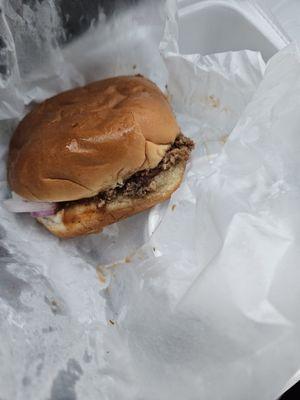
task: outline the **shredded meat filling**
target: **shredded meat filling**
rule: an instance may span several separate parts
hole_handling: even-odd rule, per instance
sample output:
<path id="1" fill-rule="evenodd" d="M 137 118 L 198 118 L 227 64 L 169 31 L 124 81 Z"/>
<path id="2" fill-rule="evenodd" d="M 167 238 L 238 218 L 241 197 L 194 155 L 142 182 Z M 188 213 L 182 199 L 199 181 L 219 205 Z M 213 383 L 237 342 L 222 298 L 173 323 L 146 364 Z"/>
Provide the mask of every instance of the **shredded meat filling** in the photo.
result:
<path id="1" fill-rule="evenodd" d="M 103 207 L 107 203 L 113 201 L 117 196 L 121 195 L 125 197 L 144 197 L 149 193 L 155 191 L 156 187 L 155 181 L 154 179 L 160 172 L 168 170 L 173 166 L 182 161 L 187 161 L 194 146 L 193 141 L 182 134 L 180 134 L 176 139 L 159 164 L 154 168 L 137 172 L 128 179 L 122 185 L 97 194 L 96 196 L 89 198 L 77 200 L 70 202 L 65 202 L 59 203 L 59 210 L 75 203 L 86 204 L 92 201 L 96 201 L 99 208 Z"/>

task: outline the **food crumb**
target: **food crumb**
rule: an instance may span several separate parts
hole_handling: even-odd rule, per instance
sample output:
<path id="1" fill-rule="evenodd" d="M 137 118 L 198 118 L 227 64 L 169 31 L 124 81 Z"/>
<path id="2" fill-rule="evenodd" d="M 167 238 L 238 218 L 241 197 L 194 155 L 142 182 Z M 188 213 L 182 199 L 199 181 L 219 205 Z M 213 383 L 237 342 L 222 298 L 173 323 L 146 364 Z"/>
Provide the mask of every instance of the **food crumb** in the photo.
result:
<path id="1" fill-rule="evenodd" d="M 48 296 L 44 296 L 45 303 L 49 305 L 51 310 L 53 313 L 54 314 L 61 314 L 62 312 L 60 308 L 60 306 L 58 302 L 54 299 L 49 298 Z"/>
<path id="2" fill-rule="evenodd" d="M 99 267 L 97 267 L 96 272 L 98 278 L 101 284 L 103 284 L 107 281 L 106 280 L 105 276 Z"/>
<path id="3" fill-rule="evenodd" d="M 116 324 L 115 323 L 113 320 L 109 319 L 109 323 L 112 325 Z"/>
<path id="4" fill-rule="evenodd" d="M 220 106 L 220 100 L 213 95 L 209 95 L 211 96 L 208 96 L 209 105 L 213 107 L 214 108 L 219 108 Z"/>
<path id="5" fill-rule="evenodd" d="M 51 300 L 51 304 L 50 306 L 54 314 L 58 313 L 59 311 L 59 306 L 56 300 Z"/>
<path id="6" fill-rule="evenodd" d="M 132 257 L 130 256 L 126 256 L 125 259 L 125 263 L 130 263 L 132 261 Z"/>
<path id="7" fill-rule="evenodd" d="M 173 204 L 171 208 L 172 211 L 174 211 L 176 207 L 176 204 Z"/>
<path id="8" fill-rule="evenodd" d="M 223 134 L 225 135 L 222 135 L 220 139 L 219 138 L 220 143 L 224 145 L 227 141 L 229 136 L 228 134 Z"/>

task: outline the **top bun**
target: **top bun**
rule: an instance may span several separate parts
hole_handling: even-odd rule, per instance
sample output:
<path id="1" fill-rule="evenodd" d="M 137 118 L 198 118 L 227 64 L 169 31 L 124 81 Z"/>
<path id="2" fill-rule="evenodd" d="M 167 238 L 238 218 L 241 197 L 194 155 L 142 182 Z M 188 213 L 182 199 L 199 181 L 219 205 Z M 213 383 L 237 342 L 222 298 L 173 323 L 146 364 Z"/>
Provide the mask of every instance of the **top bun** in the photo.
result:
<path id="1" fill-rule="evenodd" d="M 90 197 L 115 186 L 139 170 L 153 168 L 160 162 L 180 131 L 167 99 L 155 84 L 141 76 L 123 76 L 104 80 L 61 93 L 43 102 L 33 109 L 19 124 L 11 140 L 8 161 L 8 179 L 11 189 L 27 200 L 58 202 Z"/>

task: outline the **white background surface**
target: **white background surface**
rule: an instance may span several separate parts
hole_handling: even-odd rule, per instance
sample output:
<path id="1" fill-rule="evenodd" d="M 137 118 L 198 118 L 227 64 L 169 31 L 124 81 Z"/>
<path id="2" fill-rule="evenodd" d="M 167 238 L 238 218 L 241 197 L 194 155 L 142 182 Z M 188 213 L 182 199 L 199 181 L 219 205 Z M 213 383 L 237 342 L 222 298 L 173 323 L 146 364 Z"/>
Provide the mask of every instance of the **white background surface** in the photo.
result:
<path id="1" fill-rule="evenodd" d="M 279 23 L 284 30 L 289 36 L 293 40 L 300 40 L 300 0 L 260 0 L 261 4 L 269 8 L 273 14 L 277 19 Z M 300 377 L 300 370 L 288 383 L 285 388 L 286 390 L 299 381 Z"/>
<path id="2" fill-rule="evenodd" d="M 300 0 L 260 0 L 261 4 L 268 7 L 276 17 L 281 25 L 291 38 L 296 39 L 300 39 Z"/>

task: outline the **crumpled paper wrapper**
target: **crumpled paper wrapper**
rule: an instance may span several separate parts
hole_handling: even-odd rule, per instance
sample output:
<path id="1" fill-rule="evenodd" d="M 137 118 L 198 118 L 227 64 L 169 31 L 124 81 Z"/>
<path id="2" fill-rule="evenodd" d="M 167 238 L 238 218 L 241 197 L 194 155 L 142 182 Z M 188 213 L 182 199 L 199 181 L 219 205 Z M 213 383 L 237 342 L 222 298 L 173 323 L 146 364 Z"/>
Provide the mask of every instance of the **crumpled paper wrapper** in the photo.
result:
<path id="1" fill-rule="evenodd" d="M 0 396 L 2 400 L 13 399 L 144 399 L 228 399 L 232 400 L 275 399 L 300 365 L 299 329 L 300 271 L 298 267 L 300 231 L 299 203 L 300 197 L 299 162 L 300 140 L 300 56 L 298 45 L 292 45 L 276 55 L 266 68 L 260 54 L 248 51 L 202 57 L 198 55 L 183 56 L 178 53 L 177 43 L 176 6 L 172 1 L 160 4 L 150 1 L 102 23 L 66 48 L 59 48 L 55 37 L 61 28 L 59 16 L 51 2 L 37 4 L 34 13 L 27 4 L 17 7 L 15 3 L 6 1 L 0 15 L 1 50 L 6 67 L 1 76 L 0 195 L 2 200 L 10 194 L 6 182 L 5 160 L 10 136 L 17 122 L 33 104 L 62 90 L 96 79 L 118 74 L 144 73 L 167 91 L 183 131 L 194 139 L 197 145 L 182 185 L 169 201 L 146 212 L 107 228 L 100 234 L 65 242 L 53 237 L 28 216 L 10 214 L 0 205 Z"/>

